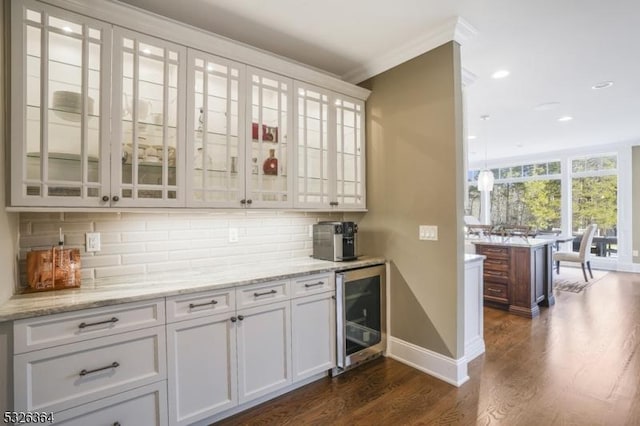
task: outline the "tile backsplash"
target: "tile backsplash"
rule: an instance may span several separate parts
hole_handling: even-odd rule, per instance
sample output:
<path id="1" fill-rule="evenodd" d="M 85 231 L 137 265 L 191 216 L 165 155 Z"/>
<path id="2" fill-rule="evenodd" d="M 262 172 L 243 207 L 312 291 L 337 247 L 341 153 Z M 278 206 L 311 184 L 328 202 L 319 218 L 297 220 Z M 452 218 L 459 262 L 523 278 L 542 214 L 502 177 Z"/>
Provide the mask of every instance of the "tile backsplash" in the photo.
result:
<path id="1" fill-rule="evenodd" d="M 59 228 L 64 235 L 65 248 L 80 248 L 83 279 L 88 279 L 139 273 L 171 271 L 211 265 L 241 265 L 261 261 L 312 255 L 312 239 L 309 235 L 309 226 L 320 220 L 342 220 L 342 213 L 283 212 L 250 210 L 237 212 L 233 211 L 161 213 L 134 212 L 110 213 L 20 213 L 20 243 L 21 283 L 25 283 L 25 264 L 26 254 L 29 250 L 57 245 Z M 100 232 L 101 251 L 88 254 L 85 249 L 85 236 L 86 232 Z M 238 242 L 229 242 L 229 228 L 237 228 Z"/>

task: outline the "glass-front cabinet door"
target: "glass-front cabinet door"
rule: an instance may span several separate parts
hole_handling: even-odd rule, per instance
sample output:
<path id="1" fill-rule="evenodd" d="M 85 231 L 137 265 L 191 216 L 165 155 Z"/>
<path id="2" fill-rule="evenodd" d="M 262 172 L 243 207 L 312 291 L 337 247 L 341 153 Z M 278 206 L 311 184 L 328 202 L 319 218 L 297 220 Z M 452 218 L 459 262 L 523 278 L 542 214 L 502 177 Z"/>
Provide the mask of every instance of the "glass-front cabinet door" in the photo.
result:
<path id="1" fill-rule="evenodd" d="M 292 133 L 292 80 L 263 70 L 247 67 L 249 86 L 247 95 L 247 113 L 250 119 L 246 121 L 245 151 L 246 177 L 246 198 L 240 202 L 253 207 L 292 207 L 292 169 L 290 160 L 292 156 L 292 144 L 289 137 Z"/>
<path id="2" fill-rule="evenodd" d="M 185 149 L 184 139 L 185 109 L 186 48 L 161 40 L 119 28 L 114 28 L 114 53 L 112 173 L 112 206 L 151 206 L 176 207 L 185 205 L 184 161 Z"/>
<path id="3" fill-rule="evenodd" d="M 109 95 L 111 27 L 107 24 L 36 2 L 26 1 L 13 3 L 11 20 L 12 36 L 11 59 L 11 134 L 12 206 L 100 206 L 102 196 L 109 193 Z"/>
<path id="4" fill-rule="evenodd" d="M 295 207 L 320 208 L 326 208 L 330 207 L 333 183 L 329 174 L 335 169 L 329 165 L 336 160 L 332 148 L 331 133 L 329 129 L 335 128 L 335 116 L 330 113 L 331 92 L 315 87 L 296 82 L 295 87 L 296 99 L 295 110 L 297 138 L 297 169 L 295 185 Z"/>
<path id="5" fill-rule="evenodd" d="M 362 209 L 366 208 L 365 191 L 365 163 L 363 130 L 364 126 L 364 103 L 358 100 L 338 95 L 335 100 L 336 134 L 336 190 L 334 204 L 339 210 L 356 209 Z"/>
<path id="6" fill-rule="evenodd" d="M 187 205 L 197 207 L 242 207 L 240 201 L 245 199 L 245 172 L 247 168 L 245 161 L 244 137 L 245 97 L 244 93 L 245 77 L 245 66 L 228 60 L 190 49 L 188 53 L 187 146 Z"/>

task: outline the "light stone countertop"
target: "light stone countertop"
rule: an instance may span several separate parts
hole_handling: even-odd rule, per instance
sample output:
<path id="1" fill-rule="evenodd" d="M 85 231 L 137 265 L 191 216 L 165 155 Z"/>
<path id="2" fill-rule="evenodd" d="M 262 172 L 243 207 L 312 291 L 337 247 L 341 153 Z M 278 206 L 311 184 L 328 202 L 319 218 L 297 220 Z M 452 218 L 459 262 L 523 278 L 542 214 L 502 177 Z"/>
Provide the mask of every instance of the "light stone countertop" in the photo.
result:
<path id="1" fill-rule="evenodd" d="M 483 261 L 486 257 L 487 256 L 475 254 L 471 254 L 465 253 L 465 263 L 470 263 L 476 261 Z"/>
<path id="2" fill-rule="evenodd" d="M 385 258 L 364 256 L 355 261 L 333 262 L 309 258 L 296 258 L 275 262 L 258 263 L 250 265 L 201 268 L 182 271 L 115 277 L 98 279 L 83 283 L 81 288 L 16 295 L 0 306 L 0 322 L 51 314 L 117 304 L 203 291 L 215 290 L 334 271 L 338 272 L 344 270 L 376 265 L 385 263 Z"/>
<path id="3" fill-rule="evenodd" d="M 553 239 L 527 238 L 516 236 L 510 237 L 492 236 L 491 237 L 487 237 L 475 239 L 467 239 L 468 242 L 475 244 L 503 246 L 516 247 L 528 247 L 526 248 L 541 246 L 547 244 L 554 244 Z"/>

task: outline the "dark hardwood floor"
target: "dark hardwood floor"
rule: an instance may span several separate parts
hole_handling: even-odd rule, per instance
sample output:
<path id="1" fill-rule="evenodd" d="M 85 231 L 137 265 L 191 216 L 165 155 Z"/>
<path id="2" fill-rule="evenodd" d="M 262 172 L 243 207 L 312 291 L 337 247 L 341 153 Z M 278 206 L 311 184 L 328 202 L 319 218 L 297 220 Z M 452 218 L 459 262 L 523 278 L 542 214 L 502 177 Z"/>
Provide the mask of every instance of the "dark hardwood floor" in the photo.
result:
<path id="1" fill-rule="evenodd" d="M 611 272 L 581 293 L 557 292 L 555 307 L 541 309 L 540 317 L 530 320 L 485 307 L 485 334 L 486 353 L 469 364 L 470 381 L 457 388 L 391 359 L 379 359 L 336 378 L 326 378 L 223 421 L 219 424 L 282 425 L 402 425 L 406 424 L 449 425 L 640 425 L 640 274 Z"/>

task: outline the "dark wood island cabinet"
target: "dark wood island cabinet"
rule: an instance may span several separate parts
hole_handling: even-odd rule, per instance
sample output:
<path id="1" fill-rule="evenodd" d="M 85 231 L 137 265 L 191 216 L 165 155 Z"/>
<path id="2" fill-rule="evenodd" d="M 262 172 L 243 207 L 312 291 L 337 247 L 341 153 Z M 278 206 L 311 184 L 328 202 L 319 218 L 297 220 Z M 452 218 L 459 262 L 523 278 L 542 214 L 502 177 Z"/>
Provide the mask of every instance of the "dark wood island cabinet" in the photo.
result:
<path id="1" fill-rule="evenodd" d="M 485 305 L 507 310 L 511 313 L 530 318 L 539 315 L 539 303 L 549 307 L 555 303 L 552 284 L 552 247 L 553 241 L 537 239 L 525 239 L 521 237 L 499 238 L 493 238 L 473 241 L 476 247 L 476 253 L 485 256 L 483 277 L 484 281 L 484 301 Z"/>

